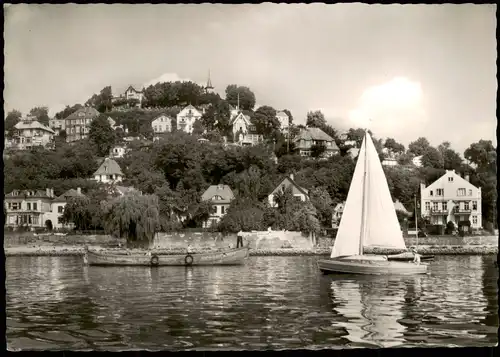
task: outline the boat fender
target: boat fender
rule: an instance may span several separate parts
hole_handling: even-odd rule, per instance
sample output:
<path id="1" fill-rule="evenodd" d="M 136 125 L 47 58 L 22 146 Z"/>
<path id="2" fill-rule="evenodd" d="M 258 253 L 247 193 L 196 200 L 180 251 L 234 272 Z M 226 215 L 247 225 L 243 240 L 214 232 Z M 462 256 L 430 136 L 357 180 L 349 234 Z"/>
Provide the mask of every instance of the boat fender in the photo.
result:
<path id="1" fill-rule="evenodd" d="M 193 257 L 189 254 L 187 254 L 185 258 L 185 265 L 187 266 L 191 266 L 193 263 Z"/>
<path id="2" fill-rule="evenodd" d="M 150 261 L 152 266 L 158 266 L 159 262 L 159 259 L 157 255 L 156 254 L 152 256 Z"/>

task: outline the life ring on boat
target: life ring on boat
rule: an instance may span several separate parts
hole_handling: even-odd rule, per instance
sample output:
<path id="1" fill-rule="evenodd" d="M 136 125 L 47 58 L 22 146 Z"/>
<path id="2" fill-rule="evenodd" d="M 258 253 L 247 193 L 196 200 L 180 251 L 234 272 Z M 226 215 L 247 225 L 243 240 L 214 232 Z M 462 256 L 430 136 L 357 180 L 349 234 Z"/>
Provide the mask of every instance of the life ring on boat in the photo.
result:
<path id="1" fill-rule="evenodd" d="M 152 266 L 158 266 L 159 263 L 159 259 L 157 255 L 154 255 L 152 256 L 150 261 Z"/>
<path id="2" fill-rule="evenodd" d="M 193 255 L 187 254 L 185 257 L 185 265 L 187 266 L 191 266 L 193 264 L 193 260 L 194 260 L 192 256 Z"/>

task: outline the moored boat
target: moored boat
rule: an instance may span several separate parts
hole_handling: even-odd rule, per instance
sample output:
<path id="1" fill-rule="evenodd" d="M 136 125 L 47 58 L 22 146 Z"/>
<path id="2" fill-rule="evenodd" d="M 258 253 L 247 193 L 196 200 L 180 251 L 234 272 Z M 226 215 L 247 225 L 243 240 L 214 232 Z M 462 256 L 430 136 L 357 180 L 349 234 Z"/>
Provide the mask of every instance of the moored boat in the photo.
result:
<path id="1" fill-rule="evenodd" d="M 364 249 L 368 247 L 378 247 L 405 251 L 406 247 L 396 213 L 387 182 L 379 157 L 369 133 L 366 131 L 360 151 L 344 208 L 342 217 L 330 258 L 318 260 L 318 268 L 325 273 L 341 273 L 371 275 L 402 275 L 425 274 L 427 270 L 427 264 L 418 262 L 388 260 L 386 255 L 372 255 L 364 254 Z"/>
<path id="2" fill-rule="evenodd" d="M 137 253 L 131 253 L 127 254 L 115 252 L 95 251 L 87 249 L 84 256 L 84 262 L 89 265 L 108 266 L 189 266 L 212 265 L 243 265 L 249 256 L 249 249 L 247 247 L 243 248 L 217 251 L 212 251 L 204 253 L 166 254 L 156 253 L 152 251 Z"/>

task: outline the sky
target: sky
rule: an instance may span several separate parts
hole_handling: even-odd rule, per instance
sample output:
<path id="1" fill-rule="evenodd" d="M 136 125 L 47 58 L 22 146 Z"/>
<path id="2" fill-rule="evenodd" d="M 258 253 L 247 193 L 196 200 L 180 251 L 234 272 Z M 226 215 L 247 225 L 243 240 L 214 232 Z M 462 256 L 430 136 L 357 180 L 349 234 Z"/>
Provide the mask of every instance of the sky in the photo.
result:
<path id="1" fill-rule="evenodd" d="M 209 69 L 215 90 L 223 97 L 228 84 L 246 85 L 256 94 L 257 104 L 291 110 L 296 124 L 304 124 L 308 110 L 321 110 L 330 125 L 343 131 L 351 127 L 369 127 L 377 138 L 392 137 L 405 145 L 423 135 L 434 145 L 447 140 L 460 154 L 472 143 L 482 139 L 496 141 L 496 5 L 451 4 L 443 5 L 279 4 L 264 3 L 253 5 L 123 5 L 58 5 L 18 4 L 5 6 L 4 29 L 5 84 L 4 111 L 16 109 L 26 113 L 34 106 L 48 106 L 52 115 L 66 106 L 81 103 L 110 84 L 115 95 L 130 85 L 146 85 L 162 80 L 191 80 L 198 83 L 206 83 Z"/>

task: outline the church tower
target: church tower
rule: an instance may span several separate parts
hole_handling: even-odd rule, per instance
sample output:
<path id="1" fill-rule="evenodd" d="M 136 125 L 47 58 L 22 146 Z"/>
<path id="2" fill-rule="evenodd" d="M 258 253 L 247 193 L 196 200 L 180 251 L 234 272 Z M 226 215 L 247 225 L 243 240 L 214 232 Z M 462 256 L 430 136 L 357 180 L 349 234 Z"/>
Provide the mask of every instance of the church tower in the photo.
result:
<path id="1" fill-rule="evenodd" d="M 210 74 L 210 69 L 208 73 L 208 78 L 206 87 L 205 88 L 206 93 L 210 93 L 213 92 L 214 88 L 212 85 Z"/>

